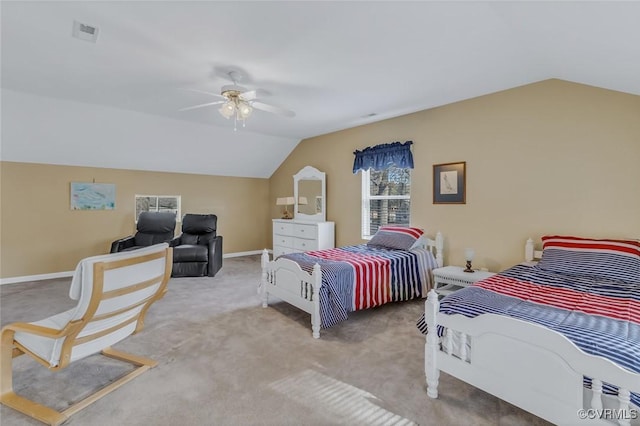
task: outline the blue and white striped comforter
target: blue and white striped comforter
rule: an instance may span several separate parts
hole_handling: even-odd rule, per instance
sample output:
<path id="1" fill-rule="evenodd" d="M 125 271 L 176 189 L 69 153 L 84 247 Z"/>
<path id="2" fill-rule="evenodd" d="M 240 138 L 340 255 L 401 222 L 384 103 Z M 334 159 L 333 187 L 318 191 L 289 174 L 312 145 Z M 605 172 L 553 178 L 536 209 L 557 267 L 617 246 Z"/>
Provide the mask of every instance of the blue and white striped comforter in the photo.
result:
<path id="1" fill-rule="evenodd" d="M 440 303 L 440 312 L 450 315 L 459 314 L 472 318 L 485 313 L 503 315 L 539 324 L 562 334 L 586 353 L 606 358 L 628 370 L 640 374 L 640 284 L 549 272 L 536 267 L 518 265 L 447 296 Z M 422 332 L 427 332 L 423 314 L 417 325 Z M 640 407 L 640 395 L 632 393 L 632 402 Z M 609 393 L 616 393 L 612 386 L 604 386 Z"/>
<path id="2" fill-rule="evenodd" d="M 425 297 L 430 286 L 430 270 L 437 267 L 437 262 L 431 252 L 425 249 L 401 250 L 387 249 L 363 244 L 332 249 L 288 254 L 281 257 L 296 261 L 302 269 L 310 273 L 316 262 L 320 264 L 322 272 L 322 285 L 320 289 L 320 305 L 321 327 L 327 328 L 347 319 L 349 312 L 365 309 L 395 301 L 402 301 Z"/>

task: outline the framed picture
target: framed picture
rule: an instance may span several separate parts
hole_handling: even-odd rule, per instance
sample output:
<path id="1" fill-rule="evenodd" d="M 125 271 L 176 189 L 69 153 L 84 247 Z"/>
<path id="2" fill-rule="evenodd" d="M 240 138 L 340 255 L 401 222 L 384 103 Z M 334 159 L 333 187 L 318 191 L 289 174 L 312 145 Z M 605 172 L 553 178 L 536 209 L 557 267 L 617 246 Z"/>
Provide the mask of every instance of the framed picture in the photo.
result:
<path id="1" fill-rule="evenodd" d="M 456 162 L 454 163 L 435 164 L 433 167 L 433 204 L 466 204 L 466 162 Z"/>
<path id="2" fill-rule="evenodd" d="M 70 187 L 70 192 L 71 210 L 115 210 L 116 189 L 115 184 L 97 183 L 71 182 Z"/>

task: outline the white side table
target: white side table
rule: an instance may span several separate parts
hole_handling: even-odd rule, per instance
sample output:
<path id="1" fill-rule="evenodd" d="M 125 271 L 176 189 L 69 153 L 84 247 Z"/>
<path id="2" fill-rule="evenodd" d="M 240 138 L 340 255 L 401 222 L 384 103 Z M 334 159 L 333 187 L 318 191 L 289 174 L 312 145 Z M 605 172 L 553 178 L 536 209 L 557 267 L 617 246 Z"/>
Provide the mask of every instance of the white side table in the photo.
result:
<path id="1" fill-rule="evenodd" d="M 492 272 L 482 271 L 475 270 L 477 271 L 470 273 L 464 272 L 464 268 L 457 266 L 445 266 L 447 267 L 437 268 L 432 271 L 434 279 L 434 289 L 439 296 L 444 296 L 462 288 L 470 286 L 476 282 L 490 277 L 496 274 Z"/>

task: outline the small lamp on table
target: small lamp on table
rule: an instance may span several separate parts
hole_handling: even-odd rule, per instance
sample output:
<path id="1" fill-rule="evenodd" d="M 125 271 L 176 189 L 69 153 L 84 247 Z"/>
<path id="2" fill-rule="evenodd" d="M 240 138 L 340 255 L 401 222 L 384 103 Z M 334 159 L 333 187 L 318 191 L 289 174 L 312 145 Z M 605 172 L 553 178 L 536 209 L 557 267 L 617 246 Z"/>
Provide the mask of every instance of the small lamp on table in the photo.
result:
<path id="1" fill-rule="evenodd" d="M 295 203 L 295 198 L 293 197 L 279 197 L 276 201 L 276 205 L 281 206 L 285 206 L 284 209 L 282 219 L 292 219 L 292 214 L 288 210 L 288 206 L 290 205 L 294 205 Z"/>
<path id="2" fill-rule="evenodd" d="M 475 253 L 474 249 L 468 248 L 465 251 L 466 267 L 463 272 L 472 273 L 475 271 L 472 268 L 472 263 Z"/>

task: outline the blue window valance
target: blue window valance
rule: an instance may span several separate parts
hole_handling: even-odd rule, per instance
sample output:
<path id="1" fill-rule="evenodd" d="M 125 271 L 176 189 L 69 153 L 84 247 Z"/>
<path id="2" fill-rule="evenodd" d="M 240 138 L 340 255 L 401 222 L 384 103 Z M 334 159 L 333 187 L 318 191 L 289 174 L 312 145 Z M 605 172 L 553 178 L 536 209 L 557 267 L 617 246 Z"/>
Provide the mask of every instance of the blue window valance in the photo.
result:
<path id="1" fill-rule="evenodd" d="M 367 170 L 371 169 L 378 170 L 383 170 L 393 166 L 400 168 L 414 168 L 413 156 L 410 147 L 413 143 L 412 141 L 406 141 L 405 143 L 397 142 L 382 144 L 366 148 L 361 151 L 357 149 L 354 153 L 355 157 L 354 161 L 353 170 L 354 175 L 361 170 Z"/>

